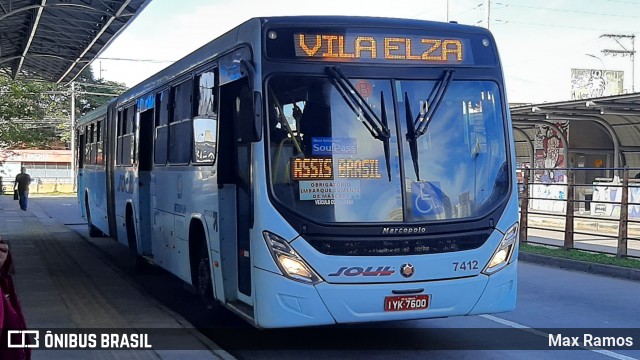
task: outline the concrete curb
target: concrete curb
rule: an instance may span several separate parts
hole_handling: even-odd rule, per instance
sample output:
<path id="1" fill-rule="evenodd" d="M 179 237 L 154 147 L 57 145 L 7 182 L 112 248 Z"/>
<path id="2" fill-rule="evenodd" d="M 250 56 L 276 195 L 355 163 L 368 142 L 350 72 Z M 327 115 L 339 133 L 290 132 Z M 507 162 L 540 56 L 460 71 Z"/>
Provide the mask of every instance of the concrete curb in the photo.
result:
<path id="1" fill-rule="evenodd" d="M 640 281 L 640 269 L 634 269 L 608 265 L 592 263 L 562 258 L 547 256 L 544 255 L 520 252 L 518 258 L 518 259 L 522 261 L 544 265 L 553 266 L 567 269 L 581 271 L 601 275 L 615 277 L 632 280 Z"/>

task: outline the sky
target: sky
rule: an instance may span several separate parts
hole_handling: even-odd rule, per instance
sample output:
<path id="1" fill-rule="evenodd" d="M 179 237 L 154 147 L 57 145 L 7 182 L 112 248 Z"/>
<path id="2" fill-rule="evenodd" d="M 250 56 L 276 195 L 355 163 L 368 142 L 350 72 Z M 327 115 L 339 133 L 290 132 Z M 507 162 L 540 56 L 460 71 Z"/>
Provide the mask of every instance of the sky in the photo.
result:
<path id="1" fill-rule="evenodd" d="M 539 103 L 571 100 L 571 68 L 624 71 L 624 92 L 632 92 L 632 56 L 604 54 L 605 50 L 631 51 L 635 47 L 630 38 L 614 39 L 603 35 L 640 35 L 640 0 L 564 0 L 546 1 L 512 0 L 491 1 L 483 0 L 403 0 L 381 1 L 343 0 L 153 0 L 102 53 L 92 64 L 95 76 L 133 86 L 246 20 L 260 16 L 305 15 L 343 15 L 376 16 L 442 21 L 456 21 L 462 24 L 489 27 L 497 42 L 506 80 L 508 100 L 512 103 Z M 635 60 L 635 92 L 640 92 L 640 68 Z M 640 39 L 636 39 L 635 49 L 640 49 Z"/>

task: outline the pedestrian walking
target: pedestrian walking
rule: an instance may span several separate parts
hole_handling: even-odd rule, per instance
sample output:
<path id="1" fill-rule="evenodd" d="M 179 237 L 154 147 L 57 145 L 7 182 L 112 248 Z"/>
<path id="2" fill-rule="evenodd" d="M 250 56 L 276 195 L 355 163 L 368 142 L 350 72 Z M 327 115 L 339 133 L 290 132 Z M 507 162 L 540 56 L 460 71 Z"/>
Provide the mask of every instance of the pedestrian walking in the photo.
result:
<path id="1" fill-rule="evenodd" d="M 25 211 L 27 210 L 29 189 L 29 185 L 32 180 L 29 174 L 26 173 L 26 167 L 21 167 L 21 173 L 16 176 L 14 184 L 14 190 L 18 190 L 19 203 L 21 210 Z"/>

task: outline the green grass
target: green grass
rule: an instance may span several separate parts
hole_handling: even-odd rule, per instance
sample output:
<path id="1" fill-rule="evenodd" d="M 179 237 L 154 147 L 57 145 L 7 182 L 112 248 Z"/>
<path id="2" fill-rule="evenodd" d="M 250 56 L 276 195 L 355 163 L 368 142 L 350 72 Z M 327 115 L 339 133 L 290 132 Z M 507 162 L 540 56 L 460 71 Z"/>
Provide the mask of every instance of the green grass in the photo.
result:
<path id="1" fill-rule="evenodd" d="M 564 258 L 580 261 L 617 266 L 636 269 L 640 269 L 640 260 L 632 258 L 617 258 L 613 255 L 605 254 L 573 249 L 565 250 L 560 248 L 544 246 L 542 245 L 520 244 L 520 251 L 524 253 L 529 253 L 555 257 Z"/>

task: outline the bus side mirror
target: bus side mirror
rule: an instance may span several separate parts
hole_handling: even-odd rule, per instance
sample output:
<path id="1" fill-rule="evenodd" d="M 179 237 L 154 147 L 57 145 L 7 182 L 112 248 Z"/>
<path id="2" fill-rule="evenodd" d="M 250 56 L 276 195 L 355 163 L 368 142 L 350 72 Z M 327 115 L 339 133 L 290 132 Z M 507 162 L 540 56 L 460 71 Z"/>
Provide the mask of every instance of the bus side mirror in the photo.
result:
<path id="1" fill-rule="evenodd" d="M 246 142 L 258 142 L 261 140 L 263 123 L 262 100 L 261 94 L 257 91 L 253 91 L 253 105 L 252 103 L 253 110 L 251 120 L 241 124 L 242 140 Z M 241 69 L 247 76 L 250 87 L 254 84 L 255 76 L 255 69 L 252 63 L 248 60 L 242 59 L 240 62 Z"/>
<path id="2" fill-rule="evenodd" d="M 262 107 L 262 98 L 260 92 L 250 92 L 247 88 L 245 93 L 239 96 L 236 100 L 236 114 L 235 112 L 236 129 L 238 136 L 238 141 L 244 143 L 258 142 L 261 140 L 263 127 L 262 122 L 263 122 Z"/>

